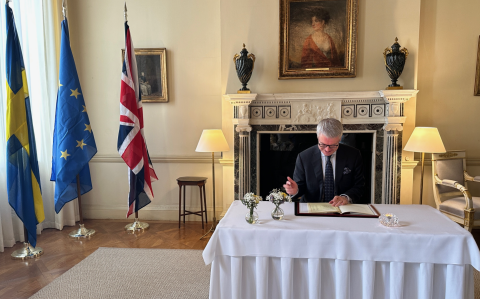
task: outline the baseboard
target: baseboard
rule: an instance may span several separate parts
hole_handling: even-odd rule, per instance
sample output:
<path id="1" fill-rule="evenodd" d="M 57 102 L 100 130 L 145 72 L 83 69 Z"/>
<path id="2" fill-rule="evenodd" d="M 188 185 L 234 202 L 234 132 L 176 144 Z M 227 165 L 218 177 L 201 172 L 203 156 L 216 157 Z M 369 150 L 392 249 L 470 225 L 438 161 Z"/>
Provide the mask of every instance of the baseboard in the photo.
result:
<path id="1" fill-rule="evenodd" d="M 82 205 L 83 215 L 85 219 L 126 219 L 127 207 L 111 206 L 102 206 Z M 147 206 L 139 211 L 139 218 L 145 220 L 155 220 L 178 221 L 179 214 L 178 205 L 158 205 L 156 206 Z M 187 215 L 185 219 L 188 221 L 201 221 L 200 217 L 196 215 Z M 199 211 L 201 206 L 188 206 L 186 210 L 193 211 Z M 216 215 L 218 219 L 223 211 L 223 207 L 216 207 Z M 213 208 L 209 207 L 207 210 L 208 219 L 212 219 L 213 213 Z M 132 214 L 129 218 L 133 218 Z"/>

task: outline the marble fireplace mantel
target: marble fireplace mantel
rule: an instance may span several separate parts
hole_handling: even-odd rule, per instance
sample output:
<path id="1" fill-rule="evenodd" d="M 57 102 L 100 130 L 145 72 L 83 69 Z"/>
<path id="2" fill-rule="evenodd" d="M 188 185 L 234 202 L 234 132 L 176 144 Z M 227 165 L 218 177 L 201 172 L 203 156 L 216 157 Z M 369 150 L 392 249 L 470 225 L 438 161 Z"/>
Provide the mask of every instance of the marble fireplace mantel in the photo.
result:
<path id="1" fill-rule="evenodd" d="M 331 117 L 341 120 L 345 129 L 352 131 L 368 128 L 382 131 L 376 138 L 384 137 L 381 155 L 382 165 L 381 193 L 375 198 L 375 203 L 399 203 L 400 199 L 399 185 L 400 181 L 401 141 L 398 145 L 399 135 L 403 128 L 406 118 L 404 114 L 404 103 L 416 96 L 419 90 L 380 90 L 378 91 L 343 92 L 301 93 L 257 94 L 228 94 L 223 96 L 233 107 L 233 117 L 232 121 L 235 128 L 234 136 L 235 160 L 235 199 L 251 190 L 252 181 L 256 174 L 250 172 L 252 167 L 251 154 L 256 150 L 251 147 L 251 136 L 252 128 L 273 128 L 277 131 L 294 131 L 311 130 L 321 119 Z"/>

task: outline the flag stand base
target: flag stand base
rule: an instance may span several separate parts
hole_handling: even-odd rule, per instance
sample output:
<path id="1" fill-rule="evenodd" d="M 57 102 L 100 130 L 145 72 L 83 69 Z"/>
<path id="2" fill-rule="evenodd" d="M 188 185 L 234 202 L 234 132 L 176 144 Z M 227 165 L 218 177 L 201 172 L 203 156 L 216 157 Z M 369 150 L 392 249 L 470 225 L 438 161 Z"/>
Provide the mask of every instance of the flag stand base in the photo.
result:
<path id="1" fill-rule="evenodd" d="M 13 259 L 19 259 L 23 260 L 27 259 L 36 258 L 40 256 L 44 253 L 43 249 L 40 247 L 35 247 L 35 248 L 30 245 L 29 242 L 24 242 L 24 248 L 14 251 L 11 255 Z"/>
<path id="2" fill-rule="evenodd" d="M 79 224 L 80 228 L 69 233 L 69 237 L 74 238 L 80 238 L 82 237 L 89 238 L 93 235 L 95 234 L 95 230 L 91 229 L 86 229 L 84 226 L 84 224 Z"/>
<path id="3" fill-rule="evenodd" d="M 149 224 L 147 223 L 138 221 L 138 217 L 137 219 L 136 217 L 134 223 L 129 224 L 125 226 L 125 230 L 128 231 L 145 230 L 149 229 Z"/>

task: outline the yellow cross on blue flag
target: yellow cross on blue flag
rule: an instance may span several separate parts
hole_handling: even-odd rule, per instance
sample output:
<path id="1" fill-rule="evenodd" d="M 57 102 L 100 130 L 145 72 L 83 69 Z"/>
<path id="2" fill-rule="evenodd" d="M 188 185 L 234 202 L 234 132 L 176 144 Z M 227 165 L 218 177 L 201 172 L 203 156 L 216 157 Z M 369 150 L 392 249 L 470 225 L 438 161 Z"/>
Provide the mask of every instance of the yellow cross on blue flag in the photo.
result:
<path id="1" fill-rule="evenodd" d="M 88 116 L 83 94 L 78 77 L 72 52 L 70 47 L 68 23 L 66 18 L 61 25 L 61 39 L 59 77 L 59 87 L 57 95 L 56 113 L 54 131 L 52 153 L 52 170 L 51 181 L 55 181 L 55 210 L 58 214 L 64 205 L 64 204 L 78 197 L 77 184 L 77 175 L 80 183 L 80 194 L 88 193 L 92 188 L 90 173 L 88 163 L 97 152 L 96 144 Z"/>
<path id="2" fill-rule="evenodd" d="M 40 179 L 30 105 L 25 68 L 12 10 L 6 2 L 6 26 L 7 30 L 6 49 L 7 108 L 6 121 L 7 151 L 7 177 L 8 199 L 9 203 L 23 223 L 28 235 L 28 242 L 36 248 L 36 225 L 45 219 L 41 190 Z"/>

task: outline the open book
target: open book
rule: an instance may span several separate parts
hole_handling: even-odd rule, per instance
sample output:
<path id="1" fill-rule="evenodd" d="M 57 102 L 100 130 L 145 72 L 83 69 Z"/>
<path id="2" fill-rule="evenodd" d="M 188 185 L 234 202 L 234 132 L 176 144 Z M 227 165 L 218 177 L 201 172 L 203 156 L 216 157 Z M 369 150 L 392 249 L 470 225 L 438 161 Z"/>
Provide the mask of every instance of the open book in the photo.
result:
<path id="1" fill-rule="evenodd" d="M 353 214 L 374 215 L 378 214 L 376 210 L 372 209 L 371 205 L 361 204 L 352 204 L 344 205 L 337 207 L 333 206 L 327 202 L 321 203 L 306 203 L 300 208 L 302 213 L 323 214 L 337 213 L 340 214 L 349 213 Z"/>

